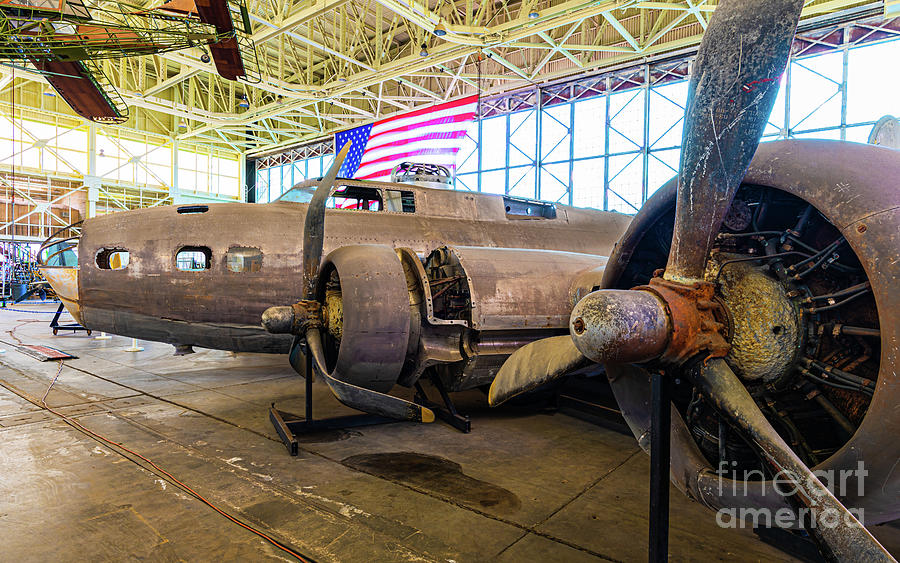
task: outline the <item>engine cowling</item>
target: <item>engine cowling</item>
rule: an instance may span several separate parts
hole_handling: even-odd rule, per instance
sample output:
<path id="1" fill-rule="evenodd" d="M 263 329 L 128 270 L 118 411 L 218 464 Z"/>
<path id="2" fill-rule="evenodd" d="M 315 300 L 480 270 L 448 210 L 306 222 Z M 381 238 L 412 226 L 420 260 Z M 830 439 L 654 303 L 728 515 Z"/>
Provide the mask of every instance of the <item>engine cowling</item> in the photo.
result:
<path id="1" fill-rule="evenodd" d="M 864 511 L 865 523 L 874 524 L 900 517 L 900 472 L 895 469 L 900 450 L 895 434 L 900 422 L 898 404 L 899 298 L 896 289 L 900 275 L 900 191 L 890 184 L 900 177 L 900 152 L 866 145 L 828 141 L 781 141 L 760 145 L 717 242 L 707 279 L 716 281 L 732 348 L 726 360 L 794 451 L 833 485 L 844 505 Z M 736 433 L 730 433 L 692 392 L 688 380 L 677 383 L 672 424 L 672 477 L 677 486 L 690 496 L 715 509 L 765 508 L 775 511 L 788 503 L 769 478 L 743 483 L 740 475 L 755 469 L 766 470 Z M 660 189 L 643 207 L 610 258 L 602 283 L 604 288 L 627 289 L 647 283 L 655 269 L 666 264 L 677 189 L 674 180 Z M 650 376 L 641 366 L 607 365 L 608 375 L 619 406 L 639 443 L 647 450 L 650 424 Z"/>
<path id="2" fill-rule="evenodd" d="M 322 304 L 322 320 L 328 369 L 341 375 L 347 383 L 386 393 L 395 383 L 410 387 L 428 370 L 435 370 L 448 390 L 458 391 L 490 384 L 505 359 L 516 349 L 534 340 L 566 333 L 571 309 L 580 296 L 599 286 L 606 259 L 598 256 L 556 251 L 471 247 L 440 247 L 423 259 L 408 248 L 393 249 L 382 245 L 357 245 L 339 248 L 328 255 L 322 265 L 317 286 L 317 301 Z M 295 321 L 292 311 L 280 307 L 289 318 L 278 321 L 278 327 L 288 327 Z"/>

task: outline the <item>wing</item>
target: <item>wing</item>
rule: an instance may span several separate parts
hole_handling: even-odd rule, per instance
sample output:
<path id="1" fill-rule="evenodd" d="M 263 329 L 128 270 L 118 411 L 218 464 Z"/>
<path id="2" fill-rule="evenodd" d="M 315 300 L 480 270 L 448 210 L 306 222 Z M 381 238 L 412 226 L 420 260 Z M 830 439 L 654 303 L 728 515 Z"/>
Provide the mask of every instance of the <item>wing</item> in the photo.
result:
<path id="1" fill-rule="evenodd" d="M 118 93 L 108 82 L 103 74 L 83 61 L 38 60 L 32 59 L 32 63 L 47 79 L 50 84 L 78 115 L 90 120 L 105 123 L 123 123 L 128 117 L 127 106 L 122 102 Z"/>

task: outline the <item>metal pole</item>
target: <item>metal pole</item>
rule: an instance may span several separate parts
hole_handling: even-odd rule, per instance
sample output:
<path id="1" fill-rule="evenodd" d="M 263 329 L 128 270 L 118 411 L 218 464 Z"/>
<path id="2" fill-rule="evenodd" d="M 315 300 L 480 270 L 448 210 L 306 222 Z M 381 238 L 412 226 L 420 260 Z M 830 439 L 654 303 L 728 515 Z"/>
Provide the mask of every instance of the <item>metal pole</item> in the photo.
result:
<path id="1" fill-rule="evenodd" d="M 313 421 L 313 406 L 312 395 L 313 391 L 312 386 L 313 370 L 313 366 L 311 354 L 307 346 L 305 357 L 305 419 L 308 425 Z"/>
<path id="2" fill-rule="evenodd" d="M 658 370 L 651 374 L 651 448 L 649 530 L 649 561 L 653 563 L 667 561 L 668 551 L 669 503 L 670 461 L 670 388 L 667 376 Z"/>

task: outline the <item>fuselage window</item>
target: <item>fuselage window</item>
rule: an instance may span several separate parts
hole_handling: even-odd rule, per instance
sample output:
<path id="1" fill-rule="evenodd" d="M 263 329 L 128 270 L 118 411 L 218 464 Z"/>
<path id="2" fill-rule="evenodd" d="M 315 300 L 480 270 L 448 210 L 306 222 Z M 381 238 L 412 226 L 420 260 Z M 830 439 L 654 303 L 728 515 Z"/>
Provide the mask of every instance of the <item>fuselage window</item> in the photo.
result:
<path id="1" fill-rule="evenodd" d="M 256 272 L 260 271 L 263 257 L 262 251 L 257 248 L 247 247 L 230 247 L 225 256 L 226 266 L 230 272 Z"/>
<path id="2" fill-rule="evenodd" d="M 99 269 L 114 270 L 125 269 L 129 263 L 129 251 L 119 248 L 103 248 L 96 254 L 96 263 Z"/>
<path id="3" fill-rule="evenodd" d="M 389 189 L 385 191 L 385 210 L 391 212 L 415 213 L 415 201 L 414 192 L 403 190 L 391 190 Z"/>
<path id="4" fill-rule="evenodd" d="M 184 271 L 202 271 L 210 268 L 212 254 L 210 249 L 206 247 L 196 246 L 187 246 L 180 248 L 176 255 L 175 261 L 177 270 Z"/>

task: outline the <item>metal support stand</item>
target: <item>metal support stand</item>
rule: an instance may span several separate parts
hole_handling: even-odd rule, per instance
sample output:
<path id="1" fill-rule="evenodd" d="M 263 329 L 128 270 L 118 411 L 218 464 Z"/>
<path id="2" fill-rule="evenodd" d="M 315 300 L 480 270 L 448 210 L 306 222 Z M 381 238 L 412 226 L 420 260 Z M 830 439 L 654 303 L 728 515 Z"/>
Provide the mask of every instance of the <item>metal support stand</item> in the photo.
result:
<path id="1" fill-rule="evenodd" d="M 86 331 L 89 337 L 93 331 L 77 323 L 63 324 L 64 325 L 59 324 L 59 320 L 64 310 L 64 304 L 61 302 L 54 316 L 49 325 L 54 335 L 57 335 L 59 330 Z"/>
<path id="2" fill-rule="evenodd" d="M 649 533 L 649 561 L 652 563 L 668 561 L 669 503 L 670 471 L 670 420 L 671 416 L 670 385 L 667 376 L 659 371 L 651 373 L 651 446 Z"/>
<path id="3" fill-rule="evenodd" d="M 431 382 L 437 389 L 442 399 L 444 406 L 429 400 L 424 390 L 418 380 L 415 384 L 416 394 L 414 399 L 416 403 L 432 410 L 436 417 L 464 433 L 469 433 L 471 430 L 471 423 L 469 417 L 465 415 L 461 415 L 456 409 L 448 393 L 437 375 L 432 374 L 430 378 Z"/>
<path id="4" fill-rule="evenodd" d="M 396 419 L 368 414 L 362 414 L 328 418 L 319 420 L 313 418 L 313 398 L 312 378 L 313 370 L 311 356 L 306 353 L 305 374 L 305 410 L 303 418 L 289 413 L 278 411 L 273 404 L 269 410 L 269 418 L 286 447 L 291 456 L 297 456 L 299 452 L 299 443 L 296 436 L 324 431 L 379 424 L 400 422 Z"/>

